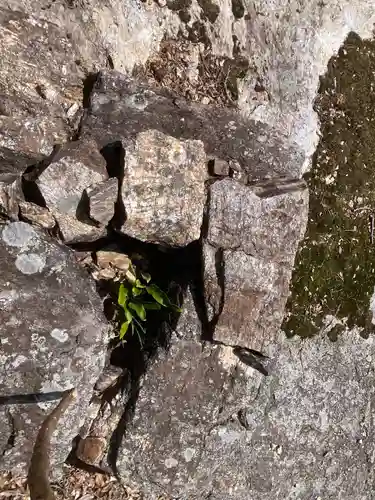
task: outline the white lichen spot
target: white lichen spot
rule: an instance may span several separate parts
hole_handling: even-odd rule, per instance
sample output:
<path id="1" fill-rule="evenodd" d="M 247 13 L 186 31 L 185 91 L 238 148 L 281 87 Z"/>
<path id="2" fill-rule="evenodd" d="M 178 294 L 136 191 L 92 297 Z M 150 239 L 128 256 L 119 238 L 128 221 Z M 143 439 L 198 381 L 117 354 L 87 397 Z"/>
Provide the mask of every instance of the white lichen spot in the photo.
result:
<path id="1" fill-rule="evenodd" d="M 174 458 L 167 458 L 164 463 L 166 468 L 170 469 L 171 468 L 176 467 L 178 465 L 178 461 Z"/>
<path id="2" fill-rule="evenodd" d="M 38 238 L 36 231 L 28 224 L 24 222 L 15 222 L 8 225 L 3 229 L 2 234 L 2 239 L 4 243 L 10 246 L 22 248 L 28 246 L 32 243 L 34 239 Z"/>
<path id="3" fill-rule="evenodd" d="M 15 264 L 18 270 L 24 274 L 29 275 L 37 273 L 42 271 L 46 264 L 46 259 L 45 255 L 41 255 L 34 253 L 27 254 L 20 254 L 16 259 Z"/>
<path id="4" fill-rule="evenodd" d="M 192 460 L 196 453 L 196 450 L 193 448 L 186 448 L 183 453 L 184 458 L 186 462 L 190 462 Z"/>
<path id="5" fill-rule="evenodd" d="M 69 335 L 67 331 L 63 329 L 54 328 L 50 333 L 51 336 L 58 341 L 62 343 L 66 342 L 69 338 Z"/>
<path id="6" fill-rule="evenodd" d="M 10 290 L 8 291 L 1 291 L 0 294 L 0 305 L 5 307 L 15 301 L 19 296 L 18 292 L 15 290 Z"/>
<path id="7" fill-rule="evenodd" d="M 13 367 L 17 368 L 19 366 L 25 362 L 27 361 L 27 359 L 26 357 L 22 355 L 18 355 L 14 360 L 12 363 Z"/>

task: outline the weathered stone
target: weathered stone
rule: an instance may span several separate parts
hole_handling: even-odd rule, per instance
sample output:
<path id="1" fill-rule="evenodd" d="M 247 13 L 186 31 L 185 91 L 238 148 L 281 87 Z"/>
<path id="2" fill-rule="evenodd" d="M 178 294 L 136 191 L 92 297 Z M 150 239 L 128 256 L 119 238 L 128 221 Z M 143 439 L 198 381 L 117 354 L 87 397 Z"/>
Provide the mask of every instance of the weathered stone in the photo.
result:
<path id="1" fill-rule="evenodd" d="M 111 250 L 107 250 L 101 250 L 96 253 L 96 261 L 98 266 L 102 268 L 112 267 L 119 270 L 126 271 L 130 268 L 131 260 L 126 254 Z"/>
<path id="2" fill-rule="evenodd" d="M 103 229 L 94 225 L 89 219 L 83 196 L 85 189 L 107 179 L 106 165 L 104 159 L 96 148 L 95 143 L 78 141 L 69 144 L 60 149 L 52 159 L 51 163 L 44 169 L 35 182 L 46 204 L 58 223 L 60 231 L 65 242 L 87 241 L 94 240 L 103 235 Z"/>
<path id="3" fill-rule="evenodd" d="M 272 338 L 282 322 L 295 255 L 306 226 L 308 206 L 308 193 L 302 181 L 284 182 L 277 183 L 271 182 L 250 186 L 246 186 L 229 179 L 214 182 L 210 187 L 207 234 L 203 249 L 205 294 L 208 318 L 214 339 L 230 345 L 240 345 L 261 351 L 266 337 Z"/>
<path id="4" fill-rule="evenodd" d="M 51 454 L 52 464 L 57 465 L 62 464 L 70 451 L 72 440 L 78 433 L 91 397 L 92 389 L 104 363 L 107 335 L 107 324 L 102 313 L 102 303 L 90 279 L 74 260 L 72 252 L 52 241 L 36 229 L 24 222 L 14 222 L 0 227 L 0 261 L 2 270 L 0 280 L 0 357 L 1 365 L 0 392 L 2 396 L 0 434 L 4 439 L 0 462 L 0 469 L 23 471 L 28 464 L 34 440 L 42 421 L 56 404 L 50 400 L 52 395 L 57 400 L 61 391 L 74 386 L 78 393 L 77 401 L 62 418 L 54 436 Z M 21 395 L 27 396 L 18 400 Z"/>
<path id="5" fill-rule="evenodd" d="M 76 453 L 77 458 L 90 465 L 98 465 L 102 457 L 107 446 L 107 442 L 104 438 L 98 437 L 93 437 L 89 436 L 80 440 L 77 446 Z"/>
<path id="6" fill-rule="evenodd" d="M 211 175 L 220 176 L 229 176 L 229 163 L 226 161 L 219 158 L 213 158 L 208 161 L 209 170 Z"/>
<path id="7" fill-rule="evenodd" d="M 102 225 L 107 225 L 113 217 L 115 212 L 115 205 L 118 195 L 118 178 L 111 178 L 100 183 L 90 187 L 85 190 L 88 199 L 89 209 L 89 215 L 91 219 Z"/>
<path id="8" fill-rule="evenodd" d="M 178 327 L 179 338 L 172 337 L 170 352 L 161 351 L 143 380 L 135 407 L 133 419 L 128 423 L 117 462 L 119 474 L 126 482 L 142 488 L 146 498 L 152 500 L 162 495 L 183 500 L 241 500 L 335 498 L 366 500 L 370 497 L 375 476 L 371 458 L 375 452 L 374 431 L 371 422 L 371 408 L 374 396 L 372 363 L 375 355 L 375 337 L 364 340 L 355 332 L 347 333 L 332 344 L 326 336 L 302 340 L 298 338 L 288 341 L 281 332 L 273 341 L 266 339 L 262 351 L 271 358 L 270 377 L 265 377 L 239 361 L 229 347 L 206 345 L 203 350 L 198 340 L 200 329 L 199 322 L 192 317 L 191 303 L 185 303 Z"/>
<path id="9" fill-rule="evenodd" d="M 286 136 L 258 122 L 244 120 L 232 109 L 191 103 L 179 98 L 163 89 L 157 89 L 115 72 L 101 72 L 99 76 L 90 99 L 90 111 L 82 123 L 82 135 L 95 138 L 101 148 L 116 141 L 122 141 L 126 149 L 128 142 L 134 141 L 138 134 L 150 130 L 156 130 L 180 140 L 202 140 L 208 157 L 217 157 L 227 161 L 235 159 L 251 181 L 282 176 L 299 177 L 304 156 L 297 148 L 290 145 Z"/>
<path id="10" fill-rule="evenodd" d="M 19 204 L 24 198 L 22 190 L 22 181 L 19 175 L 0 175 L 0 211 L 11 220 L 17 220 L 19 211 Z"/>
<path id="11" fill-rule="evenodd" d="M 206 157 L 202 142 L 189 140 L 181 141 L 154 130 L 139 133 L 133 146 L 129 145 L 126 149 L 125 160 L 125 171 L 121 194 L 126 213 L 126 221 L 120 230 L 124 233 L 140 240 L 176 246 L 182 246 L 199 239 L 203 217 L 203 211 L 205 203 L 205 187 L 204 182 L 207 178 Z"/>
<path id="12" fill-rule="evenodd" d="M 52 229 L 56 225 L 56 221 L 50 211 L 46 208 L 35 204 L 30 202 L 20 202 L 19 205 L 20 217 L 25 221 L 38 226 L 45 229 Z"/>

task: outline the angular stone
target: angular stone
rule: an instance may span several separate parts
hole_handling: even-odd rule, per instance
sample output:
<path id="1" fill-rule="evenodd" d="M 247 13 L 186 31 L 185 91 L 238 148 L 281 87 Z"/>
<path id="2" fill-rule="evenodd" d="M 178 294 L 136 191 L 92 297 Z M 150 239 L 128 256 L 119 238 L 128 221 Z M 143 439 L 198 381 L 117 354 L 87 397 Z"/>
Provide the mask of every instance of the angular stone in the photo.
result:
<path id="1" fill-rule="evenodd" d="M 102 225 L 107 225 L 113 217 L 115 212 L 115 205 L 118 195 L 118 178 L 111 178 L 90 187 L 85 190 L 88 199 L 89 209 L 89 215 L 91 219 Z"/>
<path id="2" fill-rule="evenodd" d="M 302 181 L 264 183 L 247 187 L 228 178 L 211 184 L 210 190 L 207 234 L 203 247 L 204 275 L 204 289 L 209 327 L 214 339 L 229 345 L 238 345 L 261 351 L 266 338 L 273 338 L 283 319 L 285 305 L 289 292 L 289 285 L 296 252 L 306 227 L 308 208 L 308 193 Z"/>
<path id="3" fill-rule="evenodd" d="M 54 435 L 51 457 L 52 466 L 62 465 L 70 451 L 72 439 L 77 435 L 87 409 L 94 385 L 101 371 L 105 358 L 108 326 L 102 312 L 102 303 L 92 281 L 76 262 L 71 251 L 54 242 L 37 229 L 24 222 L 14 222 L 0 227 L 0 258 L 2 271 L 0 278 L 0 359 L 1 367 L 0 388 L 1 398 L 0 419 L 1 425 L 0 434 L 9 445 L 0 451 L 0 469 L 21 472 L 27 467 L 35 437 L 44 418 L 56 404 L 60 392 L 71 387 L 76 387 L 78 394 L 76 402 L 62 418 Z M 15 404 L 21 395 L 26 395 L 27 404 Z"/>
<path id="4" fill-rule="evenodd" d="M 100 73 L 90 99 L 90 109 L 82 124 L 82 135 L 95 138 L 101 148 L 115 141 L 122 141 L 125 145 L 140 133 L 149 130 L 156 130 L 180 140 L 199 140 L 203 142 L 208 157 L 216 157 L 226 161 L 235 159 L 252 182 L 261 179 L 267 179 L 281 176 L 298 177 L 305 157 L 296 145 L 290 145 L 288 136 L 261 123 L 250 120 L 246 121 L 232 109 L 192 103 L 179 98 L 163 89 L 157 89 L 115 72 L 104 71 Z"/>
<path id="5" fill-rule="evenodd" d="M 56 225 L 56 221 L 50 211 L 46 208 L 35 204 L 30 202 L 20 202 L 19 205 L 20 216 L 23 220 L 27 222 L 45 229 L 52 229 Z"/>
<path id="6" fill-rule="evenodd" d="M 22 190 L 22 183 L 20 175 L 10 175 L 0 175 L 0 212 L 10 219 L 13 220 L 18 220 L 19 210 L 19 204 L 24 198 Z"/>
<path id="7" fill-rule="evenodd" d="M 205 187 L 204 182 L 207 178 L 206 159 L 204 148 L 202 142 L 189 140 L 181 141 L 154 130 L 139 133 L 133 146 L 129 145 L 126 149 L 125 160 L 125 171 L 121 194 L 126 213 L 126 220 L 120 231 L 139 240 L 175 246 L 182 246 L 199 239 L 203 217 L 203 213 L 205 202 Z"/>
<path id="8" fill-rule="evenodd" d="M 64 241 L 68 243 L 94 240 L 103 235 L 103 228 L 96 227 L 89 219 L 83 196 L 85 189 L 107 179 L 106 163 L 96 147 L 95 143 L 78 141 L 69 144 L 60 149 L 52 159 L 49 165 L 42 172 L 35 181 L 45 203 L 57 221 Z"/>

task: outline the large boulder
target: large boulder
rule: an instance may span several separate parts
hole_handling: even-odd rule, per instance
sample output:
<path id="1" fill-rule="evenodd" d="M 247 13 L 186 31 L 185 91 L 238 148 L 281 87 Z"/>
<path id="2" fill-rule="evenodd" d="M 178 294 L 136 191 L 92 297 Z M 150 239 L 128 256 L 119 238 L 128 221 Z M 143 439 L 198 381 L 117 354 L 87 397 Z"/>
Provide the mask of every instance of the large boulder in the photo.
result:
<path id="1" fill-rule="evenodd" d="M 56 404 L 51 399 L 58 399 L 61 391 L 73 387 L 77 388 L 78 398 L 62 419 L 54 436 L 51 458 L 53 464 L 62 464 L 70 452 L 72 440 L 78 433 L 91 397 L 92 389 L 104 363 L 107 335 L 107 324 L 102 314 L 102 304 L 93 284 L 75 262 L 71 251 L 55 243 L 24 221 L 0 225 L 0 260 L 1 264 L 0 287 L 0 360 L 1 366 L 0 389 L 1 396 L 0 419 L 0 469 L 22 471 L 27 466 L 35 438 L 42 421 Z"/>
<path id="2" fill-rule="evenodd" d="M 374 475 L 371 458 L 375 452 L 375 445 L 371 414 L 374 395 L 372 365 L 375 354 L 375 338 L 363 340 L 357 331 L 346 334 L 333 344 L 325 335 L 304 341 L 299 338 L 288 340 L 282 332 L 263 343 L 263 352 L 271 358 L 268 362 L 268 378 L 244 363 L 229 346 L 206 344 L 203 349 L 199 341 L 201 328 L 191 301 L 188 297 L 168 353 L 161 350 L 140 385 L 139 392 L 128 411 L 128 422 L 117 460 L 118 473 L 127 483 L 142 488 L 147 499 L 155 499 L 162 495 L 183 500 L 209 499 L 214 500 L 269 500 L 335 498 L 363 500 L 371 498 Z"/>

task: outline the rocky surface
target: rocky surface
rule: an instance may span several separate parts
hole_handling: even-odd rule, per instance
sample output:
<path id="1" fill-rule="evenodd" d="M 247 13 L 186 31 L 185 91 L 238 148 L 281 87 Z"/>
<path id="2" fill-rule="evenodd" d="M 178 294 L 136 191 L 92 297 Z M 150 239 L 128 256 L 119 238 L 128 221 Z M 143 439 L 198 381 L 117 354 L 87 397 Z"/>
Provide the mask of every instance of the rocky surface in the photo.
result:
<path id="1" fill-rule="evenodd" d="M 200 327 L 191 304 L 187 299 L 169 353 L 161 351 L 143 380 L 135 406 L 134 415 L 122 443 L 117 465 L 122 478 L 130 484 L 142 485 L 146 498 L 153 499 L 164 493 L 166 497 L 186 499 L 289 499 L 334 498 L 366 500 L 375 477 L 372 459 L 375 449 L 371 413 L 374 398 L 373 377 L 374 338 L 363 340 L 357 331 L 344 336 L 333 344 L 325 335 L 304 342 L 298 338 L 287 341 L 282 333 L 263 343 L 263 352 L 271 358 L 268 378 L 241 362 L 230 347 L 206 344 L 203 350 L 199 341 Z"/>
<path id="2" fill-rule="evenodd" d="M 308 210 L 308 192 L 303 181 L 284 182 L 280 181 L 262 183 L 246 186 L 230 179 L 223 179 L 210 185 L 207 232 L 205 236 L 203 249 L 205 294 L 210 333 L 214 339 L 229 345 L 240 345 L 261 351 L 265 340 L 272 337 L 278 330 L 282 322 L 285 304 L 289 293 L 289 283 L 299 241 L 305 232 Z"/>
<path id="3" fill-rule="evenodd" d="M 121 194 L 126 216 L 126 221 L 120 230 L 126 234 L 144 241 L 180 246 L 184 246 L 200 238 L 201 228 L 206 197 L 204 182 L 207 178 L 206 156 L 203 142 L 195 140 L 180 141 L 155 130 L 148 130 L 137 135 L 133 146 L 126 147 L 125 154 L 124 176 Z"/>
<path id="4" fill-rule="evenodd" d="M 85 205 L 84 193 L 86 189 L 108 178 L 105 161 L 93 143 L 77 141 L 62 147 L 51 159 L 48 166 L 39 174 L 36 172 L 37 177 L 35 182 L 43 201 L 57 221 L 63 240 L 68 243 L 96 239 L 104 233 L 104 227 L 97 227 L 90 219 L 90 208 Z M 117 196 L 117 184 L 114 188 L 114 200 Z"/>
<path id="5" fill-rule="evenodd" d="M 40 425 L 46 415 L 56 403 L 48 398 L 58 399 L 61 391 L 73 387 L 77 388 L 78 396 L 76 404 L 66 413 L 59 425 L 53 441 L 52 464 L 63 464 L 71 448 L 72 439 L 77 435 L 91 397 L 92 389 L 104 363 L 106 348 L 107 323 L 101 312 L 101 302 L 96 294 L 92 283 L 75 262 L 71 252 L 51 240 L 25 222 L 15 222 L 0 226 L 0 259 L 1 263 L 0 308 L 1 325 L 0 355 L 2 370 L 0 385 L 1 399 L 0 414 L 1 430 L 0 445 L 1 453 L 0 468 L 21 471 L 27 466 L 34 440 Z"/>

